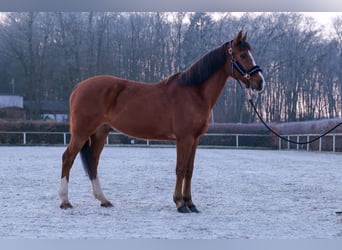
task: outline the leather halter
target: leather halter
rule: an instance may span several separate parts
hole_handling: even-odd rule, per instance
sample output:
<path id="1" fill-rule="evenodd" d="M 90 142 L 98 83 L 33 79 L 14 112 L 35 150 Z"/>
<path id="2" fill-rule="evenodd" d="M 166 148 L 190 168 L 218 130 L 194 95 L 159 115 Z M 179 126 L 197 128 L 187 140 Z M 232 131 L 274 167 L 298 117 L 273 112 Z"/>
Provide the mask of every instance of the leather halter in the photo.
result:
<path id="1" fill-rule="evenodd" d="M 253 75 L 259 72 L 262 72 L 262 69 L 257 65 L 253 66 L 250 70 L 246 71 L 244 68 L 234 57 L 232 46 L 233 40 L 229 42 L 228 43 L 228 52 L 231 57 L 231 74 L 233 77 L 234 73 L 234 67 L 246 80 L 246 84 L 245 82 L 246 88 L 250 88 L 250 84 L 249 81 L 252 75 Z M 240 82 L 239 79 L 236 78 L 237 81 Z"/>

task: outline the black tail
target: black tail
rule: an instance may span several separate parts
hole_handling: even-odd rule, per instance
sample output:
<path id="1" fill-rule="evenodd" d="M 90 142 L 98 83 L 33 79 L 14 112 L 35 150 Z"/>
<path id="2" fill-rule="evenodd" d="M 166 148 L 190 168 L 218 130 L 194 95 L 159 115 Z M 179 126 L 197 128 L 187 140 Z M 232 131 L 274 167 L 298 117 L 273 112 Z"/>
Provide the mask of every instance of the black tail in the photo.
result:
<path id="1" fill-rule="evenodd" d="M 94 165 L 94 161 L 91 153 L 91 149 L 89 144 L 89 140 L 87 140 L 80 152 L 80 154 L 82 162 L 84 169 L 88 175 L 91 181 L 92 180 L 96 178 L 96 175 Z"/>

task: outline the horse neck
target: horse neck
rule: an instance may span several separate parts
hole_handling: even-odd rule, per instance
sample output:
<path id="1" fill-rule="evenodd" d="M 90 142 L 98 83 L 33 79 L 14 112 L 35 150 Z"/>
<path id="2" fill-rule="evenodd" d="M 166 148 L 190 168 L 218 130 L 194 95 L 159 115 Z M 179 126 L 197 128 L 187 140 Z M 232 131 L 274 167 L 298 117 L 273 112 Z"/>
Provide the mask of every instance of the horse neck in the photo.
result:
<path id="1" fill-rule="evenodd" d="M 221 68 L 210 77 L 202 86 L 202 95 L 205 101 L 209 106 L 211 110 L 216 103 L 221 94 L 227 80 L 229 76 L 224 68 Z"/>

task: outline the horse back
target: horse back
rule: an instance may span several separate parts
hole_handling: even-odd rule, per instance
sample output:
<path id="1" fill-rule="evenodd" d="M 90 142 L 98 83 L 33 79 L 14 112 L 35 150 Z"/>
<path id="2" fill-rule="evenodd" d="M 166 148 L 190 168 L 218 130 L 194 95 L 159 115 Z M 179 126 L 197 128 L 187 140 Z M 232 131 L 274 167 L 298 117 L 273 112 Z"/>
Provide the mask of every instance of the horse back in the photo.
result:
<path id="1" fill-rule="evenodd" d="M 97 127 L 103 124 L 109 124 L 114 128 L 124 133 L 138 138 L 149 139 L 175 139 L 172 130 L 172 118 L 173 114 L 172 107 L 172 101 L 168 89 L 168 85 L 162 82 L 149 84 L 132 81 L 112 76 L 97 76 L 85 80 L 76 86 L 70 97 L 70 112 L 71 120 L 81 120 L 85 123 L 91 121 Z"/>

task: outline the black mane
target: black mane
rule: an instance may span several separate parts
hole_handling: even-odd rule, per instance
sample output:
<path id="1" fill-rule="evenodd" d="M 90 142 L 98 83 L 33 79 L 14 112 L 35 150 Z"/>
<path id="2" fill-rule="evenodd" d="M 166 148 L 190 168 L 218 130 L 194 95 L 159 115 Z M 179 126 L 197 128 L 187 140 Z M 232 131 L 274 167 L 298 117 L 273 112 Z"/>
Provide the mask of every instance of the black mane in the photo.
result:
<path id="1" fill-rule="evenodd" d="M 179 73 L 179 84 L 184 85 L 196 85 L 200 84 L 206 80 L 220 68 L 221 68 L 226 61 L 227 60 L 226 55 L 226 43 L 209 52 L 203 56 L 196 62 L 189 67 L 189 68 L 184 71 Z"/>

